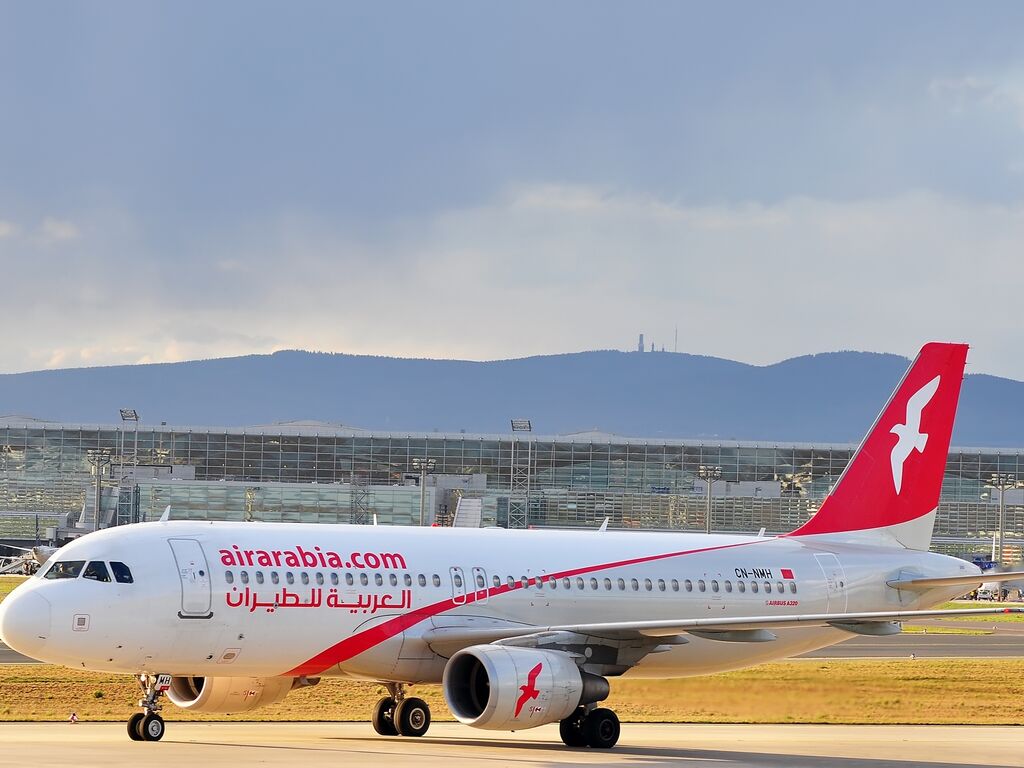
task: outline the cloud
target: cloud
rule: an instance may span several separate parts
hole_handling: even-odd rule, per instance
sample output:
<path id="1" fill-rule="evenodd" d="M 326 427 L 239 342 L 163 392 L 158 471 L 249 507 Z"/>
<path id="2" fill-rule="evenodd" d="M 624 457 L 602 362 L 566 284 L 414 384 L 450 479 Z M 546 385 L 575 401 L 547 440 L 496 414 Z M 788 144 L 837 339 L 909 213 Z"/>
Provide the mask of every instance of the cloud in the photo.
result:
<path id="1" fill-rule="evenodd" d="M 3 220 L 0 220 L 0 239 L 12 237 L 16 235 L 18 231 L 17 227 L 11 222 Z"/>
<path id="2" fill-rule="evenodd" d="M 773 204 L 693 205 L 604 186 L 526 183 L 488 202 L 398 222 L 370 240 L 328 221 L 288 215 L 189 246 L 190 259 L 159 243 L 138 242 L 139 228 L 88 225 L 106 239 L 78 246 L 79 256 L 57 272 L 43 259 L 24 259 L 12 267 L 16 282 L 36 288 L 11 295 L 6 308 L 23 318 L 21 334 L 0 341 L 0 356 L 7 371 L 34 367 L 165 361 L 300 348 L 375 354 L 489 359 L 596 348 L 632 348 L 638 332 L 671 349 L 674 327 L 679 325 L 679 350 L 765 363 L 800 354 L 839 349 L 866 349 L 911 355 L 927 339 L 965 340 L 974 344 L 973 370 L 1024 378 L 1024 362 L 1005 352 L 1024 343 L 1019 324 L 1009 321 L 1024 289 L 1024 267 L 1017 255 L 1024 238 L 1024 207 L 952 199 L 923 191 L 879 199 L 840 201 L 796 197 Z"/>
<path id="3" fill-rule="evenodd" d="M 52 217 L 45 217 L 39 226 L 38 241 L 45 245 L 50 245 L 72 241 L 79 239 L 81 234 L 78 228 L 73 222 Z"/>

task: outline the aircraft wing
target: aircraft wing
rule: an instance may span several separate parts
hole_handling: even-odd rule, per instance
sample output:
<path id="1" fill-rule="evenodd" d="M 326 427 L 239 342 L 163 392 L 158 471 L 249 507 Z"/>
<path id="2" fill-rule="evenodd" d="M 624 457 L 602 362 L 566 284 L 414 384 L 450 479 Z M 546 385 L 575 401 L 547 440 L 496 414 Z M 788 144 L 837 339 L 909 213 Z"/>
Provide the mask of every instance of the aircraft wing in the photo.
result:
<path id="1" fill-rule="evenodd" d="M 1024 608 L 990 608 L 847 613 L 829 613 L 796 615 L 611 622 L 541 626 L 446 627 L 427 630 L 422 637 L 434 650 L 443 655 L 471 645 L 502 642 L 520 644 L 528 638 L 535 638 L 540 642 L 566 635 L 614 639 L 677 638 L 676 642 L 687 642 L 680 636 L 689 634 L 703 638 L 734 642 L 763 642 L 777 639 L 773 631 L 804 627 L 831 627 L 855 634 L 874 635 L 898 634 L 901 630 L 898 622 L 923 619 L 1014 613 L 1024 613 Z"/>
<path id="2" fill-rule="evenodd" d="M 887 581 L 887 585 L 891 587 L 913 591 L 924 591 L 933 587 L 964 585 L 963 586 L 980 585 L 984 583 L 1024 580 L 1024 571 L 1015 571 L 1013 572 L 987 573 L 964 576 L 929 578 L 915 578 Z"/>

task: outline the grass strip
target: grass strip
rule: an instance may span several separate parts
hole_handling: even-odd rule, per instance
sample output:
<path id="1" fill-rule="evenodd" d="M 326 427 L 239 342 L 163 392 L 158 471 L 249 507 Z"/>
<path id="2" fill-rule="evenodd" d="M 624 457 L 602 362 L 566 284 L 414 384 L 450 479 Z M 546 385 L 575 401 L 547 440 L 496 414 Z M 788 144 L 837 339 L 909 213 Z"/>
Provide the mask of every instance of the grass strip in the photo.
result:
<path id="1" fill-rule="evenodd" d="M 903 724 L 1019 724 L 1024 718 L 1024 659 L 999 659 L 881 660 L 803 660 L 766 664 L 755 668 L 712 676 L 667 680 L 614 680 L 608 704 L 627 722 Z M 0 665 L 0 721 L 64 721 L 73 710 L 85 721 L 125 721 L 132 713 L 140 691 L 132 677 L 74 670 L 50 665 Z M 326 678 L 317 686 L 295 691 L 278 704 L 240 716 L 198 715 L 168 706 L 165 712 L 170 720 L 269 721 L 364 721 L 384 688 L 373 684 Z M 413 690 L 431 704 L 436 719 L 451 720 L 438 686 L 417 686 Z"/>

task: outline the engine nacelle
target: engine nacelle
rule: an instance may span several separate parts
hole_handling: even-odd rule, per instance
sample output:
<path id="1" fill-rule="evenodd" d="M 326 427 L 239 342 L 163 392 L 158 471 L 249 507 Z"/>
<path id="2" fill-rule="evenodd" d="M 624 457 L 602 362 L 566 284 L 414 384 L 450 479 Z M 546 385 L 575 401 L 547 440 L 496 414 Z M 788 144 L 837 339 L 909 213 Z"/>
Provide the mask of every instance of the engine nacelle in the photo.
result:
<path id="1" fill-rule="evenodd" d="M 452 656 L 445 668 L 443 679 L 443 691 L 450 710 L 461 723 L 488 730 L 516 730 L 534 727 L 565 719 L 581 705 L 602 700 L 608 696 L 610 686 L 604 678 L 582 672 L 570 656 L 561 652 L 500 645 L 478 645 L 461 650 Z"/>
<path id="2" fill-rule="evenodd" d="M 281 701 L 293 687 L 296 681 L 289 677 L 269 677 L 265 678 L 249 677 L 172 677 L 171 685 L 166 694 L 173 704 L 181 708 L 204 713 L 243 713 Z"/>

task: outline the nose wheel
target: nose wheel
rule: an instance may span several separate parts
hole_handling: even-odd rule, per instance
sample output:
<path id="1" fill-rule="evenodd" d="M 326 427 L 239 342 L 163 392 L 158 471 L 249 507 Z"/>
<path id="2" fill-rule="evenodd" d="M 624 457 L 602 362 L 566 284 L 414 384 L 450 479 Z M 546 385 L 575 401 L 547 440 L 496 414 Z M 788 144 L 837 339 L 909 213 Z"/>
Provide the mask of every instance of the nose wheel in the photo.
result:
<path id="1" fill-rule="evenodd" d="M 158 712 L 162 707 L 158 700 L 170 686 L 170 675 L 140 675 L 138 680 L 145 696 L 138 703 L 145 711 L 133 714 L 127 724 L 127 731 L 130 738 L 134 741 L 160 741 L 165 733 L 165 722 Z"/>

